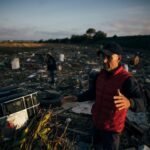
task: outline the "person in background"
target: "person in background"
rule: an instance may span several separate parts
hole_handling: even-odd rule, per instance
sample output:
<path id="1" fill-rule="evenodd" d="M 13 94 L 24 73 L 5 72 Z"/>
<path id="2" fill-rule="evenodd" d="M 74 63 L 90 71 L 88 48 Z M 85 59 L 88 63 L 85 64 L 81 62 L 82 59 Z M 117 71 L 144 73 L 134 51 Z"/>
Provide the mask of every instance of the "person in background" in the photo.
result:
<path id="1" fill-rule="evenodd" d="M 63 104 L 69 102 L 76 101 L 80 102 L 90 100 L 95 100 L 91 110 L 94 129 L 93 139 L 94 141 L 94 148 L 100 150 L 119 150 L 120 138 L 122 132 L 123 132 L 125 125 L 126 116 L 128 109 L 137 112 L 144 111 L 145 107 L 144 106 L 144 102 L 142 98 L 142 94 L 138 84 L 134 77 L 121 66 L 122 54 L 122 48 L 116 43 L 112 42 L 104 45 L 103 49 L 100 50 L 99 54 L 102 55 L 103 63 L 103 68 L 95 77 L 92 84 L 87 91 L 79 95 L 75 96 L 72 95 L 64 97 L 61 102 Z"/>
<path id="2" fill-rule="evenodd" d="M 140 60 L 141 62 L 140 57 L 140 53 L 138 52 L 136 53 L 135 54 L 132 58 L 131 61 L 131 65 L 133 65 L 135 69 L 140 69 L 141 68 L 140 63 L 141 63 Z"/>
<path id="3" fill-rule="evenodd" d="M 51 79 L 50 83 L 53 84 L 55 83 L 55 71 L 57 70 L 56 61 L 52 55 L 51 53 L 48 53 L 46 57 L 46 61 L 47 67 L 48 72 Z"/>

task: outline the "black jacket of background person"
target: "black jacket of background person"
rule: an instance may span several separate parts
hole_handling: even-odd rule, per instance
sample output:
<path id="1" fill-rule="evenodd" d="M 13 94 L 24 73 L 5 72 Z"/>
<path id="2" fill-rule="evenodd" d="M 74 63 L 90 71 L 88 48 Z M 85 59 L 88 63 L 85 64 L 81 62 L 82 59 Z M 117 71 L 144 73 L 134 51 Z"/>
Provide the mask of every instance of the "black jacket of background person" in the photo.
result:
<path id="1" fill-rule="evenodd" d="M 48 54 L 46 59 L 47 69 L 51 71 L 56 70 L 57 69 L 56 65 L 56 61 L 55 60 L 53 56 L 52 58 L 52 56 Z"/>
<path id="2" fill-rule="evenodd" d="M 132 76 L 125 80 L 124 84 L 123 82 L 122 90 L 122 94 L 127 97 L 130 101 L 131 105 L 130 109 L 135 112 L 141 112 L 145 111 L 145 101 L 139 85 L 137 82 L 137 80 Z M 83 93 L 82 92 L 79 96 L 78 94 L 78 101 L 80 102 L 88 100 L 95 100 L 96 98 L 96 81 L 98 73 L 96 75 L 96 73 L 92 75 L 91 75 L 90 79 L 91 79 L 89 82 L 89 89 Z M 108 72 L 107 72 L 109 77 L 109 75 L 111 76 L 116 69 L 118 69 L 117 67 L 114 71 Z"/>

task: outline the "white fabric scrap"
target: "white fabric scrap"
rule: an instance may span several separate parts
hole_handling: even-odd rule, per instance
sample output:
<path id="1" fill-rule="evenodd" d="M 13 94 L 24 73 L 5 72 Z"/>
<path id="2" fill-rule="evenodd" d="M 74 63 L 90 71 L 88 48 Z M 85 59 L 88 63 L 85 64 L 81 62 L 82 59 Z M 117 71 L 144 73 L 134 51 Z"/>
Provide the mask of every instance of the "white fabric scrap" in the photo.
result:
<path id="1" fill-rule="evenodd" d="M 78 102 L 78 103 L 74 108 L 73 106 L 72 110 L 74 113 L 83 114 L 87 114 L 91 115 L 91 109 L 93 104 L 94 103 L 90 101 L 87 101 L 83 102 Z"/>

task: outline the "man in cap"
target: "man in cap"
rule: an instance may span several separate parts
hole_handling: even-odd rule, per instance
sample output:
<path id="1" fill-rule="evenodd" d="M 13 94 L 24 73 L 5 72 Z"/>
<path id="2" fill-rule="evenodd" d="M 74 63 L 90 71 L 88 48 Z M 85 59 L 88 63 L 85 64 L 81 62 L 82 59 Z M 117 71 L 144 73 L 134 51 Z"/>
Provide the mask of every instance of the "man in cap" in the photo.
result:
<path id="1" fill-rule="evenodd" d="M 140 90 L 136 80 L 132 76 L 129 72 L 128 72 L 121 66 L 122 52 L 122 48 L 116 43 L 109 43 L 104 46 L 102 50 L 100 50 L 99 54 L 102 55 L 104 68 L 99 72 L 94 81 L 92 86 L 85 92 L 80 95 L 76 96 L 67 96 L 62 99 L 62 104 L 67 102 L 76 101 L 95 100 L 91 110 L 92 114 L 92 118 L 94 126 L 94 145 L 95 149 L 114 150 L 119 150 L 120 136 L 124 128 L 126 116 L 128 109 L 135 111 L 144 111 L 144 104 Z"/>

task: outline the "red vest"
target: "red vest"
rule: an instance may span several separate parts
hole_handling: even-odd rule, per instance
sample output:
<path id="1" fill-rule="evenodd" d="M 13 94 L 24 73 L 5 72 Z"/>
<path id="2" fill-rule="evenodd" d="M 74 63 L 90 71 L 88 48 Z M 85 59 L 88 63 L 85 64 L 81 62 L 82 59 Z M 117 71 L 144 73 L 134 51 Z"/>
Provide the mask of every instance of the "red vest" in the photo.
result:
<path id="1" fill-rule="evenodd" d="M 123 67 L 119 67 L 114 73 L 110 75 L 105 70 L 101 71 L 97 78 L 96 85 L 96 101 L 92 108 L 92 113 L 93 121 L 95 125 L 98 129 L 100 129 L 108 131 L 120 132 L 122 131 L 124 127 L 127 110 L 128 109 L 118 110 L 115 106 L 113 96 L 118 95 L 117 89 L 121 89 L 119 90 L 122 91 L 122 86 L 125 80 L 130 76 L 131 76 L 128 72 L 123 69 Z"/>

